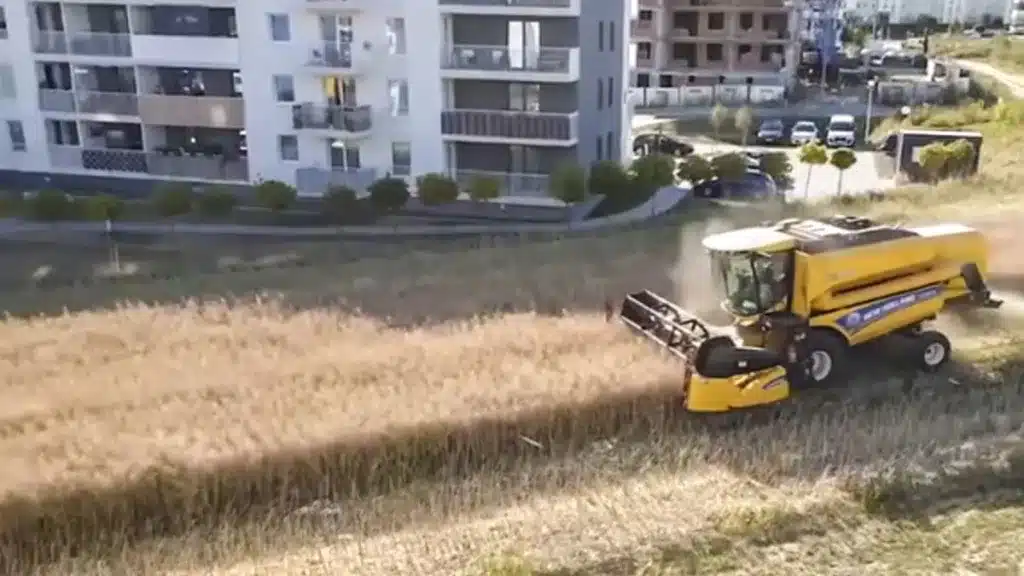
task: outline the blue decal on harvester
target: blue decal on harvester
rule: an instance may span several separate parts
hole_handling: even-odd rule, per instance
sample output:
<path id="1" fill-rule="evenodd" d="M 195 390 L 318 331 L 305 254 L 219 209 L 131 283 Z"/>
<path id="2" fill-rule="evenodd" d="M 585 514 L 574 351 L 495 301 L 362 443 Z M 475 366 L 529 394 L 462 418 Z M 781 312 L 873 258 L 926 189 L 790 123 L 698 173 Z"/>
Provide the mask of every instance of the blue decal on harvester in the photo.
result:
<path id="1" fill-rule="evenodd" d="M 918 303 L 938 297 L 943 292 L 943 287 L 935 285 L 896 295 L 860 308 L 850 312 L 839 318 L 837 324 L 849 333 L 854 333 L 877 321 L 882 319 L 895 312 L 906 309 Z"/>

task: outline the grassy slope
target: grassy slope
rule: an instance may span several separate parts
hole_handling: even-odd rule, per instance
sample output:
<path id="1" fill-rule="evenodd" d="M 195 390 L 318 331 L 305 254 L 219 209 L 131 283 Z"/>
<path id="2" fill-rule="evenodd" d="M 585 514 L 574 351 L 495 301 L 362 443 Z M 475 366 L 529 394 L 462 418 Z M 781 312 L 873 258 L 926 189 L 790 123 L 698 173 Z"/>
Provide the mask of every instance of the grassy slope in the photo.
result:
<path id="1" fill-rule="evenodd" d="M 987 363 L 1001 366 L 1002 377 L 992 382 L 978 375 L 956 375 L 967 387 L 934 380 L 921 381 L 913 397 L 901 397 L 899 380 L 868 377 L 854 397 L 823 395 L 785 409 L 783 422 L 767 423 L 742 415 L 736 428 L 703 423 L 668 412 L 635 417 L 605 440 L 563 454 L 547 437 L 523 438 L 511 461 L 492 459 L 469 474 L 446 475 L 442 483 L 415 481 L 394 491 L 254 524 L 234 525 L 124 550 L 101 564 L 66 560 L 50 573 L 210 573 L 214 564 L 226 574 L 431 574 L 484 571 L 493 574 L 605 574 L 748 573 L 850 572 L 843 564 L 871 573 L 950 573 L 954 567 L 991 572 L 1022 560 L 1011 543 L 1023 527 L 1015 486 L 1024 480 L 1015 434 L 1024 426 L 1024 400 L 1017 362 L 1004 358 L 1015 345 L 995 349 Z M 406 321 L 432 317 L 458 317 L 504 307 L 598 308 L 605 298 L 642 285 L 686 293 L 696 263 L 683 267 L 704 228 L 664 229 L 515 249 L 489 249 L 458 257 L 421 254 L 385 263 L 368 261 L 339 267 L 199 277 L 178 283 L 2 294 L 4 305 L 22 312 L 66 304 L 88 306 L 123 298 L 157 299 L 264 288 L 284 290 L 294 301 L 307 304 L 340 298 Z M 319 349 L 326 367 L 344 345 L 316 335 L 331 318 L 290 320 L 306 327 L 282 339 L 286 326 L 265 313 L 218 313 L 215 307 L 192 340 L 210 359 L 189 353 L 166 364 L 182 385 L 217 380 L 221 389 L 249 383 L 240 366 L 252 371 L 278 353 L 307 377 L 320 369 L 307 361 Z M 1009 184 L 1021 174 L 1013 148 L 1021 139 L 1014 131 L 992 124 L 983 179 L 908 192 L 883 202 L 846 207 L 886 218 L 954 217 L 974 208 L 991 214 L 1021 207 L 1021 196 Z M 96 351 L 120 340 L 139 347 L 139 337 L 171 336 L 171 317 L 144 323 L 145 312 L 125 312 L 116 321 L 139 324 L 122 330 L 99 314 L 59 320 L 54 325 L 10 323 L 3 327 L 14 354 L 30 354 L 25 338 L 36 341 L 35 349 Z M 410 336 L 387 335 L 394 359 L 413 372 L 439 368 L 442 357 L 495 352 L 497 324 L 476 329 L 478 344 L 441 335 L 414 348 L 423 353 L 407 358 Z M 638 385 L 674 370 L 632 344 L 619 359 L 602 346 L 606 379 Z M 567 318 L 523 351 L 517 365 L 551 362 L 553 351 L 588 362 L 591 349 L 575 352 L 556 343 L 578 333 L 586 319 Z M 5 371 L 5 383 L 36 381 L 35 398 L 73 401 L 65 387 L 73 372 L 26 373 L 39 359 L 28 355 Z M 226 330 L 235 332 L 250 356 L 217 357 Z M 305 380 L 329 395 L 303 409 L 318 412 L 345 397 L 341 389 Z M 82 442 L 87 429 L 70 426 L 91 413 L 78 410 L 56 419 Z M 124 371 L 127 386 L 158 384 L 152 371 Z M 77 390 L 91 399 L 86 379 L 100 388 L 104 374 L 101 366 L 88 370 Z M 580 394 L 564 377 L 581 372 L 562 362 L 564 395 Z M 218 397 L 174 396 L 194 403 L 193 411 Z M 1010 461 L 1006 469 L 994 469 L 984 462 L 995 457 Z M 489 371 L 508 380 L 509 366 L 497 363 Z M 197 317 L 177 311 L 179 331 Z M 935 471 L 961 467 L 962 476 L 935 475 Z M 281 416 L 274 424 L 296 427 L 293 417 Z M 509 328 L 521 336 L 527 329 L 512 320 Z M 590 344 L 608 337 L 598 329 Z M 58 326 L 70 339 L 53 338 Z M 433 350 L 448 341 L 450 351 Z M 53 395 L 39 388 L 53 383 Z M 97 337 L 105 329 L 114 339 Z"/>
<path id="2" fill-rule="evenodd" d="M 973 39 L 960 36 L 945 38 L 941 36 L 933 36 L 933 54 L 947 56 L 953 58 L 968 60 L 974 60 L 987 62 L 1007 72 L 1020 73 L 1024 72 L 1024 43 L 1016 38 Z"/>

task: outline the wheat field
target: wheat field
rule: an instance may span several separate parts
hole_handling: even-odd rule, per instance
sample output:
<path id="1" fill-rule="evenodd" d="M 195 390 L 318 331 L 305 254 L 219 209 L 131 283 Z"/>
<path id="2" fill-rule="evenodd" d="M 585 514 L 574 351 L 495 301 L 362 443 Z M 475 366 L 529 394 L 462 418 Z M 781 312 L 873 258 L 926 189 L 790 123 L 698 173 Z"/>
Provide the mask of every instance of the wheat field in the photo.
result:
<path id="1" fill-rule="evenodd" d="M 604 306 L 632 289 L 653 288 L 701 311 L 715 308 L 698 239 L 707 233 L 780 215 L 775 208 L 706 206 L 670 225 L 601 237 L 445 254 L 424 253 L 276 270 L 185 276 L 158 283 L 97 284 L 0 292 L 0 306 L 14 314 L 0 324 L 0 463 L 0 572 L 7 574 L 353 575 L 624 576 L 687 574 L 1014 574 L 1024 557 L 1015 544 L 1024 533 L 1019 486 L 1024 485 L 1024 386 L 1021 356 L 1019 233 L 1013 216 L 1024 208 L 1009 176 L 997 175 L 841 208 L 891 219 L 967 218 L 994 238 L 993 282 L 1012 298 L 1005 316 L 987 325 L 949 324 L 962 360 L 941 375 L 913 378 L 872 357 L 848 388 L 811 392 L 773 409 L 708 419 L 685 415 L 678 402 L 681 367 L 607 320 Z M 1011 164 L 996 154 L 988 163 Z"/>

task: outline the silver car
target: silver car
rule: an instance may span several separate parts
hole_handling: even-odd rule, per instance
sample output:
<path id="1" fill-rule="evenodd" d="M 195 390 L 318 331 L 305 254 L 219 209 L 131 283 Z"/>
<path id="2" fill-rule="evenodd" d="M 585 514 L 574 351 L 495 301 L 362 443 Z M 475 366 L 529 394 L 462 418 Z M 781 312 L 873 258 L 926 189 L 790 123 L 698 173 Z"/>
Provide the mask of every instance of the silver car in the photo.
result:
<path id="1" fill-rule="evenodd" d="M 799 146 L 819 140 L 818 129 L 814 122 L 808 121 L 800 121 L 795 124 L 791 130 L 790 137 L 790 142 L 794 145 Z"/>

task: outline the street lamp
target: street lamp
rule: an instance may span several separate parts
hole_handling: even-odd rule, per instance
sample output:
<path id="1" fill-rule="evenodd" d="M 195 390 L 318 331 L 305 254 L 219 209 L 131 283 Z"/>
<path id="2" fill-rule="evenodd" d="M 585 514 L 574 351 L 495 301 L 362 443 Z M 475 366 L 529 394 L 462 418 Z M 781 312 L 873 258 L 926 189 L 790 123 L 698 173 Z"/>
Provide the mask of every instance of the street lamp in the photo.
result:
<path id="1" fill-rule="evenodd" d="M 864 140 L 865 144 L 868 144 L 871 131 L 871 126 L 873 102 L 875 89 L 877 83 L 876 79 L 872 78 L 867 81 L 868 96 L 867 100 L 866 117 Z"/>

